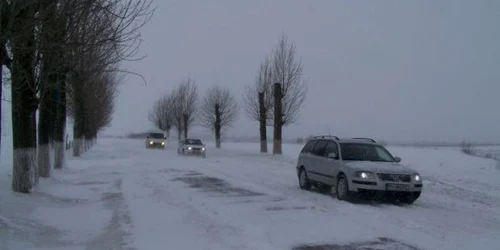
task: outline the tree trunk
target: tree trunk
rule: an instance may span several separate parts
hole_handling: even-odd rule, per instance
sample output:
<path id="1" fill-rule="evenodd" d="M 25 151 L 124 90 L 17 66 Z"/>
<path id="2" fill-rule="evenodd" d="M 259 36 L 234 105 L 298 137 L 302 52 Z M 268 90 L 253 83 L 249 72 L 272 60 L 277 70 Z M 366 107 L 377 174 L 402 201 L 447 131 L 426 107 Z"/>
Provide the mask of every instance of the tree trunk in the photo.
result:
<path id="1" fill-rule="evenodd" d="M 81 156 L 85 129 L 85 119 L 84 115 L 85 109 L 84 110 L 83 89 L 82 82 L 78 81 L 72 82 L 73 86 L 74 112 L 74 124 L 73 129 L 74 137 L 73 142 L 74 140 L 73 149 L 73 156 L 77 157 Z"/>
<path id="2" fill-rule="evenodd" d="M 66 98 L 66 92 L 67 80 L 70 79 L 71 75 L 66 73 L 65 64 L 63 46 L 55 46 L 53 49 L 55 62 L 54 71 L 56 75 L 55 86 L 53 86 L 52 111 L 53 118 L 51 139 L 54 143 L 54 169 L 62 169 L 64 164 L 65 145 L 66 127 L 66 111 L 67 107 Z M 54 18 L 53 15 L 50 19 L 54 20 L 55 24 L 53 26 L 51 41 L 57 44 L 64 44 L 66 35 L 66 20 L 64 17 Z"/>
<path id="3" fill-rule="evenodd" d="M 221 148 L 221 117 L 220 108 L 219 104 L 216 104 L 215 107 L 215 122 L 214 126 L 215 132 L 216 148 Z"/>
<path id="4" fill-rule="evenodd" d="M 66 74 L 62 73 L 58 75 L 57 87 L 55 90 L 55 96 L 56 94 L 55 103 L 55 110 L 54 133 L 54 140 L 55 144 L 54 149 L 54 169 L 62 169 L 64 164 L 65 138 L 66 120 Z"/>
<path id="5" fill-rule="evenodd" d="M 38 163 L 38 174 L 42 177 L 49 177 L 51 165 L 50 164 L 50 149 L 49 145 L 52 132 L 52 121 L 51 112 L 53 112 L 52 107 L 52 89 L 57 79 L 53 73 L 54 69 L 55 61 L 54 51 L 51 51 L 51 42 L 50 32 L 53 27 L 52 22 L 53 18 L 44 18 L 42 21 L 39 44 L 40 44 L 40 49 L 43 56 L 41 60 L 41 79 L 39 84 L 40 88 L 40 102 L 39 109 L 38 132 L 38 153 L 37 157 Z M 40 8 L 40 15 L 46 17 L 51 17 L 55 15 L 53 5 L 50 0 L 39 0 Z"/>
<path id="6" fill-rule="evenodd" d="M 273 150 L 273 154 L 282 154 L 282 93 L 281 84 L 279 83 L 275 83 L 274 86 L 274 137 Z"/>
<path id="7" fill-rule="evenodd" d="M 2 106 L 3 100 L 2 101 L 3 94 L 2 96 L 3 84 L 3 66 L 2 62 L 3 62 L 2 52 L 0 51 L 0 155 L 1 153 L 1 143 L 3 135 L 2 134 Z M 1 47 L 0 48 L 1 51 Z M 1 154 L 0 156 L 1 158 Z"/>
<path id="8" fill-rule="evenodd" d="M 182 138 L 182 130 L 183 132 L 182 125 L 182 119 L 180 118 L 175 118 L 177 119 L 176 123 L 177 122 L 176 130 L 177 129 L 178 142 L 180 142 Z"/>
<path id="9" fill-rule="evenodd" d="M 260 152 L 262 153 L 266 153 L 268 152 L 267 143 L 267 133 L 266 120 L 267 120 L 265 104 L 264 103 L 264 92 L 259 92 L 258 96 L 259 100 L 259 120 L 260 140 L 261 143 L 260 148 Z"/>
<path id="10" fill-rule="evenodd" d="M 36 182 L 36 164 L 35 160 L 36 152 L 36 124 L 33 123 L 33 118 L 36 114 L 37 100 L 36 101 L 34 68 L 35 58 L 35 38 L 34 34 L 35 18 L 35 5 L 20 0 L 18 5 L 21 9 L 14 10 L 13 13 L 17 13 L 13 22 L 13 31 L 16 35 L 12 42 L 13 63 L 11 79 L 12 113 L 13 143 L 13 163 L 12 186 L 14 192 L 29 193 Z"/>
<path id="11" fill-rule="evenodd" d="M 50 167 L 51 169 L 50 160 L 50 152 L 49 143 L 51 126 L 50 115 L 51 110 L 49 110 L 51 100 L 51 92 L 46 88 L 49 86 L 42 86 L 42 90 L 39 111 L 38 134 L 38 161 L 39 175 L 46 178 L 50 176 Z M 43 85 L 52 84 L 47 81 L 43 81 Z"/>
<path id="12" fill-rule="evenodd" d="M 188 120 L 189 118 L 187 114 L 184 114 L 183 117 L 183 121 L 184 127 L 183 125 L 184 131 L 183 130 L 184 134 L 184 138 L 187 138 L 188 136 L 188 124 L 189 126 L 188 122 L 189 122 Z"/>

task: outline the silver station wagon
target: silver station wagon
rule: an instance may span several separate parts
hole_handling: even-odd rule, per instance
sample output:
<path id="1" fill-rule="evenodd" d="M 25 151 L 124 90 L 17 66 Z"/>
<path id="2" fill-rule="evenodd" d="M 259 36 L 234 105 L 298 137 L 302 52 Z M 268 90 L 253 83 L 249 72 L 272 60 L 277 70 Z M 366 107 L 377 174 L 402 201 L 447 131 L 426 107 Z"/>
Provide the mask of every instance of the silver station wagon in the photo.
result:
<path id="1" fill-rule="evenodd" d="M 297 172 L 300 187 L 307 190 L 314 186 L 327 189 L 339 199 L 348 201 L 355 197 L 364 197 L 368 198 L 387 197 L 410 204 L 418 199 L 422 190 L 422 181 L 419 173 L 401 164 L 401 158 L 392 156 L 386 148 L 371 138 L 361 138 L 341 139 L 335 136 L 316 136 L 307 142 L 300 153 L 297 164 Z"/>

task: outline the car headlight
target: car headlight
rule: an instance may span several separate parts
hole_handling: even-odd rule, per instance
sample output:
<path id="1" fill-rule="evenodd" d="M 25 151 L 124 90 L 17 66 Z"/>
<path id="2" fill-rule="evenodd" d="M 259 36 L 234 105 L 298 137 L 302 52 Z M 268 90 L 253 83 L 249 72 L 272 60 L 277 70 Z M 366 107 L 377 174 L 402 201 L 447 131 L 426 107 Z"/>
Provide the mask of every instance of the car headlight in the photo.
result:
<path id="1" fill-rule="evenodd" d="M 149 144 L 152 145 L 153 143 L 153 141 L 150 141 Z"/>
<path id="2" fill-rule="evenodd" d="M 200 149 L 203 151 L 205 151 L 205 148 Z"/>
<path id="3" fill-rule="evenodd" d="M 374 173 L 365 171 L 359 171 L 355 173 L 355 177 L 365 179 L 375 179 L 376 177 Z"/>
<path id="4" fill-rule="evenodd" d="M 160 143 L 163 145 L 165 145 L 165 142 Z"/>
<path id="5" fill-rule="evenodd" d="M 417 175 L 414 175 L 414 180 L 418 182 L 419 181 L 421 181 L 421 178 L 419 174 L 415 174 Z"/>
<path id="6" fill-rule="evenodd" d="M 192 150 L 192 147 L 188 147 L 188 150 Z"/>

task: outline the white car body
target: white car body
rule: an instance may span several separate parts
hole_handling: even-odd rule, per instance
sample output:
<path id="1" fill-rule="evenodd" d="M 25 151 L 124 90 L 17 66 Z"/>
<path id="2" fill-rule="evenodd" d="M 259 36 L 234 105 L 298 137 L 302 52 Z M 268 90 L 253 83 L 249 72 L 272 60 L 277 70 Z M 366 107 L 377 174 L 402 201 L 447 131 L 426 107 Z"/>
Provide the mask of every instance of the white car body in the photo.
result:
<path id="1" fill-rule="evenodd" d="M 206 148 L 205 144 L 202 143 L 200 139 L 187 138 L 180 141 L 178 147 L 178 153 L 184 155 L 197 155 L 199 156 L 206 157 Z"/>
<path id="2" fill-rule="evenodd" d="M 422 180 L 418 172 L 400 163 L 401 159 L 393 156 L 381 145 L 370 139 L 361 138 L 341 139 L 335 136 L 319 136 L 312 139 L 306 143 L 299 156 L 296 169 L 301 188 L 307 189 L 311 184 L 326 187 L 333 187 L 339 199 L 348 199 L 353 194 L 362 194 L 368 196 L 376 196 L 387 195 L 402 196 L 405 202 L 412 203 L 420 196 L 423 186 Z M 369 152 L 375 155 L 366 156 Z M 363 148 L 366 152 L 357 150 Z"/>
<path id="3" fill-rule="evenodd" d="M 148 148 L 160 148 L 164 149 L 166 146 L 167 145 L 166 138 L 163 134 L 164 133 L 149 133 L 145 140 L 145 147 Z"/>

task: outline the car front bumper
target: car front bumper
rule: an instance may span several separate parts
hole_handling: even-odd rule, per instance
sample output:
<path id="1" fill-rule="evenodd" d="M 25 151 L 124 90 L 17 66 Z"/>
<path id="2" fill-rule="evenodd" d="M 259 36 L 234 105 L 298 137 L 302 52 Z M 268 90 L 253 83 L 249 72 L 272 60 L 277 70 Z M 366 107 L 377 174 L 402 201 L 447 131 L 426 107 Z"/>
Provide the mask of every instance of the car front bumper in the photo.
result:
<path id="1" fill-rule="evenodd" d="M 383 181 L 376 179 L 371 180 L 361 179 L 351 179 L 349 187 L 350 191 L 357 192 L 361 190 L 383 191 L 394 192 L 421 192 L 423 187 L 422 182 L 397 182 Z"/>
<path id="2" fill-rule="evenodd" d="M 197 155 L 204 156 L 205 154 L 205 150 L 185 150 L 185 152 L 184 150 L 185 154 L 190 155 Z"/>
<path id="3" fill-rule="evenodd" d="M 154 144 L 148 143 L 147 146 L 149 148 L 164 148 L 166 147 L 166 143 L 152 143 Z"/>

